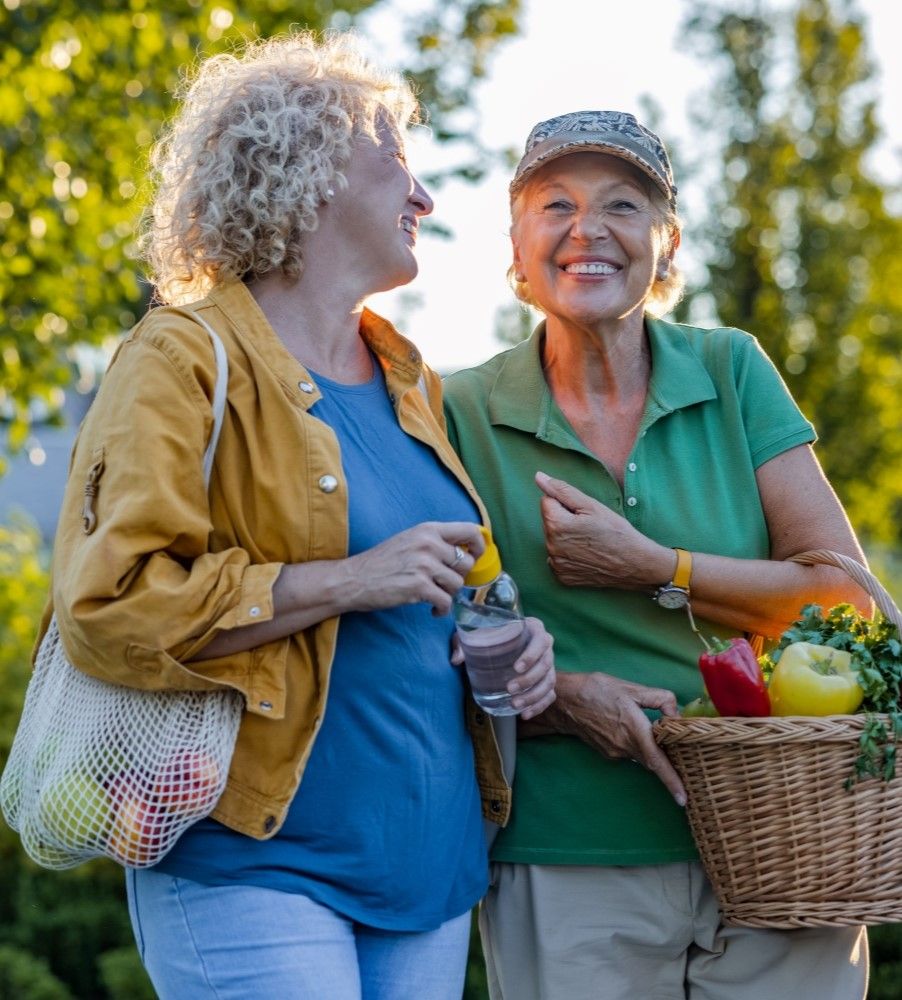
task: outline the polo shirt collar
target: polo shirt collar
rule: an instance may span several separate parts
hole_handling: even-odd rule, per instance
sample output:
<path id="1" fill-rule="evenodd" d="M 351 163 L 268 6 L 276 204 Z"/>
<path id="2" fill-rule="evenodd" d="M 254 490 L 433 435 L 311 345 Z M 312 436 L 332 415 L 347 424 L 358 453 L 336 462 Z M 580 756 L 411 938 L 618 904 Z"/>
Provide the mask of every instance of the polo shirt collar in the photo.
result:
<path id="1" fill-rule="evenodd" d="M 552 410 L 556 409 L 542 368 L 541 348 L 546 332 L 543 320 L 529 338 L 506 353 L 488 399 L 488 413 L 493 424 L 506 425 L 545 437 L 553 420 Z M 717 397 L 715 387 L 702 361 L 693 349 L 680 325 L 646 317 L 652 360 L 652 373 L 646 410 L 646 424 L 667 413 Z"/>

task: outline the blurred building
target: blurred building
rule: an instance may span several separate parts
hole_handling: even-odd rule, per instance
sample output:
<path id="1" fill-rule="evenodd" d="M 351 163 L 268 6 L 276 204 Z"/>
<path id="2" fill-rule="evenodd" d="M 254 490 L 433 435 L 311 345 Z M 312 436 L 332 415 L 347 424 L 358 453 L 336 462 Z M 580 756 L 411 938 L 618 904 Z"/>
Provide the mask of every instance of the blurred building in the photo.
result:
<path id="1" fill-rule="evenodd" d="M 0 477 L 0 523 L 7 523 L 16 511 L 25 512 L 37 525 L 43 537 L 50 544 L 54 536 L 66 480 L 70 455 L 79 426 L 93 397 L 93 393 L 88 395 L 68 390 L 63 410 L 66 425 L 57 427 L 44 423 L 35 423 L 28 444 L 21 452 L 8 457 L 9 464 L 6 474 Z"/>

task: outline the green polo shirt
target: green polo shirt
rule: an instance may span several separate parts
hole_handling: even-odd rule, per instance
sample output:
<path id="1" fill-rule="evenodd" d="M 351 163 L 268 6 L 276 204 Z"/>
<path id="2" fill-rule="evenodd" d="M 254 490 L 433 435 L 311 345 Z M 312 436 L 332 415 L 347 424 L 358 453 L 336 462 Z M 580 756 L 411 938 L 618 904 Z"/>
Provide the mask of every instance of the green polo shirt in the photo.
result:
<path id="1" fill-rule="evenodd" d="M 505 567 L 519 584 L 526 613 L 540 617 L 554 638 L 556 663 L 559 671 L 603 671 L 629 680 L 673 690 L 680 704 L 699 696 L 702 684 L 696 662 L 700 648 L 683 612 L 664 610 L 643 593 L 560 585 L 547 566 L 535 470 L 565 480 L 620 514 L 644 534 L 668 546 L 749 559 L 769 557 L 769 538 L 755 479 L 756 468 L 787 449 L 815 440 L 813 428 L 799 411 L 776 370 L 752 336 L 735 329 L 706 330 L 648 319 L 652 374 L 644 415 L 626 466 L 624 488 L 584 446 L 552 398 L 541 367 L 542 323 L 528 340 L 479 367 L 454 374 L 444 381 L 449 435 L 487 507 Z M 511 822 L 495 839 L 494 860 L 540 864 L 632 864 L 673 862 L 697 857 L 685 816 L 656 777 L 636 763 L 608 760 L 574 737 L 550 736 L 520 741 Z M 725 636 L 726 630 L 703 621 L 705 632 Z"/>

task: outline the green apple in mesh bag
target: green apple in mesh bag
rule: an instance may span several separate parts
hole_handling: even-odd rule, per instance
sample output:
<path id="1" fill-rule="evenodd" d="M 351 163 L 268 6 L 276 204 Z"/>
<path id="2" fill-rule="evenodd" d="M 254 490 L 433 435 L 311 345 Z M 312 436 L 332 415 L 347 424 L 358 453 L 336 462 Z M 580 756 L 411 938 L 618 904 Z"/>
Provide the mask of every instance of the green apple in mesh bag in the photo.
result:
<path id="1" fill-rule="evenodd" d="M 47 839 L 66 846 L 99 846 L 104 842 L 114 807 L 104 787 L 90 776 L 74 771 L 63 775 L 42 791 L 40 806 L 40 817 Z"/>

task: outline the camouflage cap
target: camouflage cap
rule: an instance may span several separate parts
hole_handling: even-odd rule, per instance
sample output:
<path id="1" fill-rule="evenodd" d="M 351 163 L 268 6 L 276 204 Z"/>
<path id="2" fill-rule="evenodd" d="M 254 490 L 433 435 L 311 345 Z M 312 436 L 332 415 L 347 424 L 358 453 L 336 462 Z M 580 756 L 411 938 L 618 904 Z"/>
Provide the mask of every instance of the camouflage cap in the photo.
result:
<path id="1" fill-rule="evenodd" d="M 665 195 L 671 205 L 675 207 L 677 190 L 667 152 L 659 137 L 639 123 L 634 115 L 623 112 L 598 110 L 568 113 L 539 123 L 531 131 L 510 187 L 511 198 L 515 197 L 531 174 L 541 166 L 561 156 L 576 152 L 596 151 L 623 158 L 645 173 Z"/>

